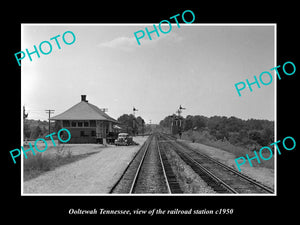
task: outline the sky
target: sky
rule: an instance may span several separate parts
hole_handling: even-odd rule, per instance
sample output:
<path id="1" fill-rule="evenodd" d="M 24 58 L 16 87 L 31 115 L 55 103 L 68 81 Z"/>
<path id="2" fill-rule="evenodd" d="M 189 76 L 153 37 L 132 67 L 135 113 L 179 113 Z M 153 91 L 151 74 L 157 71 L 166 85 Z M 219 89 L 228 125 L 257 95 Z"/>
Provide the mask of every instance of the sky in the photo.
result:
<path id="1" fill-rule="evenodd" d="M 276 77 L 270 69 L 275 67 L 275 28 L 273 24 L 257 25 L 243 25 L 181 24 L 179 29 L 175 23 L 169 33 L 164 34 L 159 31 L 159 38 L 155 33 L 151 33 L 152 41 L 145 35 L 138 44 L 133 33 L 147 28 L 151 31 L 154 24 L 22 24 L 21 51 L 27 50 L 31 52 L 43 41 L 49 41 L 52 45 L 52 52 L 47 55 L 40 54 L 40 58 L 35 54 L 31 55 L 32 61 L 26 56 L 22 61 L 21 72 L 22 104 L 29 115 L 28 119 L 48 120 L 48 116 L 45 110 L 52 109 L 56 111 L 51 117 L 63 112 L 79 102 L 82 94 L 87 95 L 87 100 L 100 108 L 107 108 L 109 115 L 116 119 L 123 114 L 131 114 L 134 106 L 137 110 L 136 116 L 141 116 L 147 122 L 158 123 L 167 116 L 176 112 L 180 104 L 187 109 L 182 112 L 183 117 L 188 115 L 221 116 L 233 116 L 243 119 L 263 119 L 274 120 L 275 78 L 270 85 L 258 87 L 254 85 L 251 93 L 248 88 L 242 91 L 239 98 L 234 85 L 247 79 L 251 82 L 264 71 L 270 71 Z M 67 31 L 71 31 L 75 34 L 76 40 L 72 45 L 66 45 L 62 39 L 62 35 Z M 55 40 L 49 40 L 56 35 L 62 49 L 58 49 Z M 67 41 L 73 40 L 70 35 L 65 35 Z M 42 50 L 48 51 L 46 43 Z M 166 31 L 169 25 L 161 27 Z"/>

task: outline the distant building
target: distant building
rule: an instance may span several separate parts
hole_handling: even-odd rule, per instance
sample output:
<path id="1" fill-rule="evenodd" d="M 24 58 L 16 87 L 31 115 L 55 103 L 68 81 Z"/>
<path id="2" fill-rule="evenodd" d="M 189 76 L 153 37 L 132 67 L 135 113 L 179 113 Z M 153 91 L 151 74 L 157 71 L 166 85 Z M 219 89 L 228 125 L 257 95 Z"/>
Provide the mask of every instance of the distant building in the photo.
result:
<path id="1" fill-rule="evenodd" d="M 119 123 L 116 120 L 106 114 L 105 112 L 94 105 L 89 103 L 86 99 L 86 95 L 81 95 L 81 101 L 61 114 L 54 116 L 49 119 L 56 121 L 61 128 L 66 128 L 70 131 L 71 135 L 71 140 L 67 143 L 106 143 L 106 139 L 114 130 L 113 126 Z"/>

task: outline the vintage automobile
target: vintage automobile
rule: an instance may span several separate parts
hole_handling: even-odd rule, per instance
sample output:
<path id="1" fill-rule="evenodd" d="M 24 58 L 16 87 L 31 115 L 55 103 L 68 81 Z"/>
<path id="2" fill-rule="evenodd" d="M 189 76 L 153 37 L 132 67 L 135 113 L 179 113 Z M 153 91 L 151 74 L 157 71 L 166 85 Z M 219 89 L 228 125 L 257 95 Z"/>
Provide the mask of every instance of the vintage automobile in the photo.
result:
<path id="1" fill-rule="evenodd" d="M 120 133 L 119 132 L 118 137 L 115 141 L 115 145 L 117 146 L 124 145 L 128 146 L 129 145 L 135 145 L 136 143 L 134 142 L 132 137 L 127 133 Z"/>

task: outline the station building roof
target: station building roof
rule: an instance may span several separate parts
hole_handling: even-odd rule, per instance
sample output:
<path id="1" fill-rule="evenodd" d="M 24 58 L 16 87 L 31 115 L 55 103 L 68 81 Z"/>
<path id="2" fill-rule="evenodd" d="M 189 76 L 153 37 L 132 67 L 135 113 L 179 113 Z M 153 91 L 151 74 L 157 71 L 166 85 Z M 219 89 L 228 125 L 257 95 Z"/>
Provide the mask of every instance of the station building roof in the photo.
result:
<path id="1" fill-rule="evenodd" d="M 117 121 L 108 115 L 102 110 L 96 106 L 88 102 L 85 95 L 80 96 L 82 97 L 81 102 L 78 103 L 73 106 L 64 112 L 55 116 L 51 117 L 50 120 L 100 120 L 109 121 L 113 122 L 118 123 Z"/>

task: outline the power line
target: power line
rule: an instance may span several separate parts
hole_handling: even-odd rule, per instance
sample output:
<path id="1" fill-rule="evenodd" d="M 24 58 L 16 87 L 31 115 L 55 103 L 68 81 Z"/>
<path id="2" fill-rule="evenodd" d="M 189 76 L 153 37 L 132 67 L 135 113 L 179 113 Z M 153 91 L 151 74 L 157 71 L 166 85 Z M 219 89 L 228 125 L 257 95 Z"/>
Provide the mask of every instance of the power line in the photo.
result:
<path id="1" fill-rule="evenodd" d="M 23 116 L 24 122 L 25 120 L 28 116 L 28 112 L 26 115 L 25 110 L 25 106 L 23 106 Z"/>
<path id="2" fill-rule="evenodd" d="M 53 112 L 54 113 L 55 110 L 54 110 L 48 109 L 50 110 L 45 110 L 46 112 L 47 114 L 48 112 L 49 118 L 48 117 L 49 123 L 49 135 L 50 133 L 50 129 L 51 131 L 50 126 L 50 116 Z"/>

